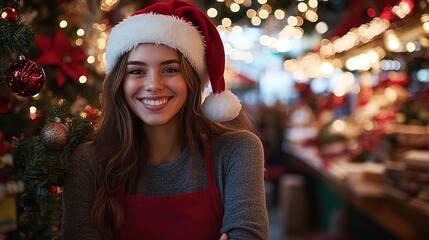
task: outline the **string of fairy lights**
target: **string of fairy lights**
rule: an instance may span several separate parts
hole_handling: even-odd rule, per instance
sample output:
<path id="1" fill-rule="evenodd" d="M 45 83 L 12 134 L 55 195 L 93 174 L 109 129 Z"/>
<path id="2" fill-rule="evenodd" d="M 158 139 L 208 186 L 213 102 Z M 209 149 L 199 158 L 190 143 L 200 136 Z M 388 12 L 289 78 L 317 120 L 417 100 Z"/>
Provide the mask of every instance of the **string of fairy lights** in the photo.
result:
<path id="1" fill-rule="evenodd" d="M 283 40 L 290 37 L 297 39 L 302 38 L 304 31 L 301 27 L 305 20 L 312 22 L 318 21 L 317 8 L 319 3 L 318 0 L 299 1 L 297 5 L 298 14 L 287 16 L 285 9 L 273 9 L 267 0 L 258 0 L 259 6 L 257 9 L 249 8 L 252 4 L 252 0 L 216 0 L 222 2 L 229 8 L 232 13 L 238 12 L 242 9 L 247 8 L 246 15 L 254 27 L 260 26 L 265 19 L 273 18 L 279 21 L 286 20 L 286 25 L 278 31 L 278 36 L 274 37 L 266 35 L 261 36 L 259 43 L 263 46 L 271 48 L 275 51 L 287 51 L 288 47 L 285 45 Z M 105 19 L 97 19 L 101 22 L 96 22 L 83 28 L 76 30 L 75 46 L 85 46 L 87 54 L 87 63 L 94 67 L 97 73 L 104 73 L 105 64 L 103 54 L 105 49 L 110 29 L 108 27 Z M 242 31 L 241 26 L 234 24 L 230 18 L 225 17 L 221 21 L 221 25 L 218 26 L 218 30 L 222 33 L 227 33 L 233 31 Z M 119 5 L 120 0 L 102 0 L 99 5 L 100 10 L 106 12 L 111 11 Z M 320 34 L 325 33 L 328 29 L 328 25 L 321 21 L 316 24 L 315 30 Z M 226 54 L 233 54 L 232 59 L 241 59 L 248 62 L 250 58 L 237 57 L 237 51 L 233 51 L 228 45 Z M 207 15 L 212 18 L 218 17 L 218 10 L 212 7 L 207 10 Z M 59 23 L 60 28 L 65 28 L 68 26 L 67 19 L 62 19 Z M 88 80 L 83 76 L 79 81 L 84 83 Z M 240 55 L 250 56 L 250 53 Z"/>
<path id="2" fill-rule="evenodd" d="M 320 50 L 316 52 L 309 52 L 301 57 L 284 61 L 284 70 L 292 74 L 297 81 L 304 81 L 311 78 L 328 76 L 333 73 L 335 69 L 363 70 L 380 65 L 385 53 L 384 46 L 371 49 L 364 53 L 351 57 L 346 60 L 341 60 L 335 55 L 345 52 L 358 45 L 370 41 L 383 34 L 387 37 L 386 48 L 390 51 L 399 43 L 394 31 L 389 28 L 389 21 L 375 16 L 371 22 L 363 24 L 359 27 L 352 29 L 346 34 L 334 40 L 322 39 L 320 43 Z M 288 9 L 275 8 L 266 0 L 249 0 L 217 0 L 229 9 L 232 14 L 244 11 L 248 21 L 252 27 L 263 28 L 265 23 L 276 21 L 280 24 L 276 30 L 261 35 L 258 42 L 261 47 L 267 48 L 274 52 L 284 53 L 292 49 L 289 39 L 301 40 L 304 36 L 305 32 L 303 25 L 305 21 L 314 22 L 314 31 L 321 36 L 329 30 L 328 24 L 320 20 L 318 13 L 319 4 L 329 0 L 299 0 L 292 11 Z M 73 44 L 84 48 L 87 55 L 86 63 L 98 73 L 103 75 L 105 67 L 104 54 L 110 29 L 104 13 L 114 10 L 120 5 L 120 0 L 101 0 L 91 11 L 87 10 L 88 3 L 84 0 L 74 0 L 73 6 L 80 9 L 73 12 L 80 12 L 82 18 L 92 18 L 83 22 L 80 27 L 75 33 Z M 225 41 L 225 53 L 230 59 L 250 63 L 255 59 L 251 50 L 243 50 L 237 48 Z M 235 22 L 230 18 L 226 17 L 221 19 L 220 23 L 217 27 L 222 37 L 231 33 L 244 32 L 240 22 Z M 392 13 L 401 18 L 405 18 L 413 9 L 413 0 L 403 0 L 392 8 Z M 429 32 L 429 14 L 422 14 L 421 19 L 423 31 Z M 206 10 L 207 15 L 214 19 L 220 15 L 220 8 L 211 7 Z M 130 15 L 134 10 L 132 3 L 121 7 L 120 12 L 123 16 Z M 65 29 L 69 27 L 69 19 L 65 16 L 57 22 L 59 27 Z M 407 51 L 417 50 L 421 47 L 410 41 L 406 46 Z M 90 79 L 86 76 L 81 76 L 78 81 L 82 84 L 87 84 Z M 35 118 L 36 109 L 33 105 L 30 109 L 30 118 Z M 421 46 L 429 47 L 427 38 L 422 39 Z"/>

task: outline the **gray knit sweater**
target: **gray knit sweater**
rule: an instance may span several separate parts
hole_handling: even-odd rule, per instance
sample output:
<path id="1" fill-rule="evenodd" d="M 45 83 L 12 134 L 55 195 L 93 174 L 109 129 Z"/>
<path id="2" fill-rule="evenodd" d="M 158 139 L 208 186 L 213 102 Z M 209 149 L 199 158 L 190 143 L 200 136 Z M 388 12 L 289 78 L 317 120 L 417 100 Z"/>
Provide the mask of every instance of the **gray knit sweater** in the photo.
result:
<path id="1" fill-rule="evenodd" d="M 262 144 L 257 136 L 247 131 L 228 133 L 214 139 L 212 146 L 213 158 L 217 182 L 224 207 L 223 225 L 220 233 L 227 233 L 230 240 L 242 239 L 247 240 L 257 239 L 262 240 L 268 239 L 268 222 L 264 190 L 264 168 Z M 78 147 L 71 157 L 73 164 L 72 172 L 66 180 L 63 196 L 64 204 L 64 211 L 62 225 L 63 240 L 72 240 L 101 239 L 98 233 L 90 225 L 89 214 L 94 198 L 94 160 L 97 153 L 93 144 L 89 142 Z M 136 194 L 157 196 L 187 193 L 207 188 L 207 179 L 204 160 L 201 156 L 196 163 L 196 170 L 189 171 L 193 168 L 190 150 L 186 148 L 177 159 L 170 163 L 161 165 L 153 165 L 145 166 L 144 174 L 142 174 L 138 184 Z"/>

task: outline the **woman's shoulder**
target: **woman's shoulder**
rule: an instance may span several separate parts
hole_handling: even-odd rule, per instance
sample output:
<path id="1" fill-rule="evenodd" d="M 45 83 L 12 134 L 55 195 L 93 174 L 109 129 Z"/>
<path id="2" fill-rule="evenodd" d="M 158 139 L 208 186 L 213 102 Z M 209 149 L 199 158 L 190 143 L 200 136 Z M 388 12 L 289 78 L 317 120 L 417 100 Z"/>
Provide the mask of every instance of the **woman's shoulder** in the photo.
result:
<path id="1" fill-rule="evenodd" d="M 85 165 L 93 163 L 97 154 L 97 150 L 93 142 L 89 141 L 87 142 L 82 143 L 75 148 L 70 156 L 70 161 L 71 161 L 76 165 L 85 164 Z"/>
<path id="2" fill-rule="evenodd" d="M 94 141 L 88 141 L 80 144 L 73 150 L 73 154 L 71 155 L 75 155 L 77 154 L 82 155 L 95 154 L 96 152 L 96 148 L 93 142 Z"/>
<path id="3" fill-rule="evenodd" d="M 221 165 L 223 169 L 222 172 L 227 172 L 230 168 L 237 169 L 246 169 L 249 171 L 257 171 L 258 168 L 262 166 L 263 158 L 263 146 L 258 136 L 251 132 L 246 130 L 239 130 L 241 131 L 236 131 L 225 133 L 215 138 L 212 145 L 213 156 L 216 162 Z"/>
<path id="4" fill-rule="evenodd" d="M 255 134 L 249 131 L 245 130 L 239 130 L 235 131 L 232 131 L 224 133 L 214 138 L 214 145 L 219 146 L 223 146 L 236 147 L 240 146 L 249 147 L 261 147 L 262 145 L 260 138 Z"/>

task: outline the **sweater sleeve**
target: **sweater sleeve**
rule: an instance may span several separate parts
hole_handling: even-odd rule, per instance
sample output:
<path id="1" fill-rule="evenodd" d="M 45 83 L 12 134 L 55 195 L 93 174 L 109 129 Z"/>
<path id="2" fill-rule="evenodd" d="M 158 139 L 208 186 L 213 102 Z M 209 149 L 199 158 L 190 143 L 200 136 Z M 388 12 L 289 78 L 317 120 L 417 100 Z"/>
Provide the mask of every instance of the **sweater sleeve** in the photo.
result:
<path id="1" fill-rule="evenodd" d="M 227 233 L 230 240 L 237 240 L 241 239 L 252 240 L 264 240 L 268 239 L 268 219 L 265 199 L 264 182 L 264 161 L 262 144 L 259 138 L 251 132 L 244 131 L 237 134 L 230 134 L 226 139 L 222 139 L 223 144 L 219 143 L 223 149 L 219 149 L 221 156 L 223 176 L 220 185 L 223 185 L 220 190 L 223 196 L 224 206 L 224 215 L 222 233 Z"/>
<path id="2" fill-rule="evenodd" d="M 64 208 L 62 222 L 62 236 L 64 240 L 93 240 L 102 239 L 101 237 L 95 229 L 91 227 L 90 218 L 90 213 L 95 196 L 94 187 L 94 162 L 96 151 L 92 144 L 89 142 L 79 146 L 72 154 L 70 158 L 72 162 L 72 168 L 70 173 L 65 180 L 63 195 L 63 202 Z"/>

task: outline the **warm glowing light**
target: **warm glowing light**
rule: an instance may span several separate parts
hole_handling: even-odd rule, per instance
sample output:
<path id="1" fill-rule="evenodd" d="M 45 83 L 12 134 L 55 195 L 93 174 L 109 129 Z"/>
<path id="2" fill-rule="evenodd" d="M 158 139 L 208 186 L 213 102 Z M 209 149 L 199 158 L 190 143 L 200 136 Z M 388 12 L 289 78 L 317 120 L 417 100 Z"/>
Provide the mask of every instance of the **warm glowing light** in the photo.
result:
<path id="1" fill-rule="evenodd" d="M 66 28 L 68 24 L 66 20 L 62 20 L 62 22 L 61 20 L 59 24 L 60 28 Z"/>
<path id="2" fill-rule="evenodd" d="M 37 108 L 35 106 L 31 106 L 29 109 L 29 113 L 36 113 L 37 112 Z"/>
<path id="3" fill-rule="evenodd" d="M 231 11 L 234 12 L 238 12 L 240 10 L 240 6 L 236 3 L 232 3 L 230 6 Z"/>
<path id="4" fill-rule="evenodd" d="M 253 9 L 248 9 L 246 13 L 246 16 L 251 19 L 252 18 L 256 16 L 257 14 L 257 12 Z"/>
<path id="5" fill-rule="evenodd" d="M 429 32 L 429 22 L 424 22 L 426 23 L 423 23 L 422 28 L 423 26 L 424 31 Z"/>
<path id="6" fill-rule="evenodd" d="M 211 18 L 213 18 L 217 16 L 218 14 L 217 10 L 214 8 L 209 8 L 207 11 L 207 15 Z"/>
<path id="7" fill-rule="evenodd" d="M 335 120 L 332 124 L 333 131 L 334 130 L 338 132 L 344 132 L 346 128 L 347 124 L 342 120 L 337 120 L 339 119 Z"/>
<path id="8" fill-rule="evenodd" d="M 307 11 L 308 9 L 308 7 L 306 3 L 302 2 L 300 2 L 297 7 L 298 11 L 302 12 L 303 13 Z"/>
<path id="9" fill-rule="evenodd" d="M 406 50 L 409 52 L 414 52 L 416 49 L 416 45 L 412 42 L 408 42 L 406 45 Z"/>
<path id="10" fill-rule="evenodd" d="M 222 19 L 222 25 L 225 27 L 229 27 L 233 24 L 232 23 L 231 19 L 227 18 L 223 18 L 225 19 Z"/>
<path id="11" fill-rule="evenodd" d="M 315 29 L 319 34 L 323 34 L 327 32 L 328 30 L 328 25 L 324 22 L 318 22 L 315 27 Z"/>
<path id="12" fill-rule="evenodd" d="M 79 77 L 79 82 L 82 84 L 86 83 L 88 79 L 87 78 L 87 77 L 83 75 Z"/>
<path id="13" fill-rule="evenodd" d="M 316 22 L 318 19 L 318 15 L 315 11 L 311 10 L 308 10 L 305 14 L 306 19 L 310 21 L 311 22 Z"/>
<path id="14" fill-rule="evenodd" d="M 332 64 L 328 62 L 323 62 L 320 66 L 320 70 L 322 74 L 329 75 L 333 73 L 334 69 L 334 68 Z"/>
<path id="15" fill-rule="evenodd" d="M 295 28 L 293 33 L 292 36 L 293 38 L 298 39 L 302 38 L 304 34 L 304 30 L 302 28 L 298 27 L 296 28 Z"/>
<path id="16" fill-rule="evenodd" d="M 31 106 L 29 109 L 29 115 L 28 115 L 31 120 L 32 120 L 36 119 L 37 115 L 37 108 L 35 106 Z"/>
<path id="17" fill-rule="evenodd" d="M 93 56 L 88 56 L 87 58 L 87 62 L 90 64 L 94 63 L 95 61 L 95 57 Z"/>
<path id="18" fill-rule="evenodd" d="M 96 28 L 97 29 L 100 31 L 105 31 L 107 28 L 106 24 L 98 24 Z"/>
<path id="19" fill-rule="evenodd" d="M 119 0 L 102 0 L 100 3 L 100 9 L 107 12 L 108 11 L 112 10 L 119 2 Z"/>
<path id="20" fill-rule="evenodd" d="M 288 24 L 292 26 L 296 26 L 298 21 L 297 22 L 297 18 L 294 16 L 289 16 L 287 19 Z"/>
<path id="21" fill-rule="evenodd" d="M 391 31 L 386 32 L 385 43 L 387 48 L 391 51 L 395 52 L 399 52 L 401 49 L 402 45 L 399 38 L 398 38 L 393 30 L 389 30 Z"/>
<path id="22" fill-rule="evenodd" d="M 77 30 L 76 33 L 77 35 L 81 37 L 81 35 L 82 37 L 85 33 L 84 29 L 81 29 L 81 28 Z"/>
<path id="23" fill-rule="evenodd" d="M 252 25 L 257 26 L 259 26 L 261 23 L 261 19 L 258 17 L 253 17 L 251 20 Z"/>
<path id="24" fill-rule="evenodd" d="M 309 7 L 313 8 L 317 8 L 318 4 L 318 1 L 316 0 L 309 0 L 308 3 Z"/>
<path id="25" fill-rule="evenodd" d="M 81 46 L 83 43 L 83 39 L 79 38 L 75 40 L 76 47 L 77 46 Z"/>
<path id="26" fill-rule="evenodd" d="M 284 19 L 285 15 L 285 12 L 283 10 L 279 9 L 277 9 L 274 13 L 275 18 L 279 20 L 280 20 Z"/>
<path id="27" fill-rule="evenodd" d="M 384 94 L 389 101 L 394 102 L 398 99 L 398 95 L 396 91 L 392 88 L 391 87 L 387 87 L 384 91 Z"/>
<path id="28" fill-rule="evenodd" d="M 258 12 L 258 16 L 262 19 L 267 19 L 269 15 L 269 12 L 267 10 L 263 9 L 262 9 Z"/>
<path id="29" fill-rule="evenodd" d="M 422 23 L 429 22 L 429 14 L 423 14 L 420 18 L 420 19 Z"/>

